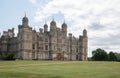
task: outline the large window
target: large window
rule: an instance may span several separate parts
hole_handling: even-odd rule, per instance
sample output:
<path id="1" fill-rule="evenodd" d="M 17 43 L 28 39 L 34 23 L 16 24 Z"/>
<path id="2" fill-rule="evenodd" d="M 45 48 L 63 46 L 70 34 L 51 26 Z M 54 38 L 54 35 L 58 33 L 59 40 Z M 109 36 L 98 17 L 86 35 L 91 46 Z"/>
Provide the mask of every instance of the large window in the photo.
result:
<path id="1" fill-rule="evenodd" d="M 48 42 L 48 38 L 45 38 L 45 42 Z"/>
<path id="2" fill-rule="evenodd" d="M 41 37 L 39 37 L 39 41 L 43 41 L 43 38 Z"/>
<path id="3" fill-rule="evenodd" d="M 45 45 L 45 50 L 48 50 L 48 45 Z"/>
<path id="4" fill-rule="evenodd" d="M 35 45 L 33 43 L 32 48 L 35 49 Z"/>

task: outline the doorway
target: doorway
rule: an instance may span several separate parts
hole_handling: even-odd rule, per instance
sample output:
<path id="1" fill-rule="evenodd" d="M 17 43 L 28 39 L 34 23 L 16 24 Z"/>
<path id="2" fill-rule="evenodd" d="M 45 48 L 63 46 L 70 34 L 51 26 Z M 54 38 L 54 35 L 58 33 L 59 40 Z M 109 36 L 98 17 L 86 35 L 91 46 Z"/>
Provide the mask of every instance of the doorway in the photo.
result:
<path id="1" fill-rule="evenodd" d="M 57 53 L 57 60 L 62 60 L 62 54 L 61 53 Z"/>

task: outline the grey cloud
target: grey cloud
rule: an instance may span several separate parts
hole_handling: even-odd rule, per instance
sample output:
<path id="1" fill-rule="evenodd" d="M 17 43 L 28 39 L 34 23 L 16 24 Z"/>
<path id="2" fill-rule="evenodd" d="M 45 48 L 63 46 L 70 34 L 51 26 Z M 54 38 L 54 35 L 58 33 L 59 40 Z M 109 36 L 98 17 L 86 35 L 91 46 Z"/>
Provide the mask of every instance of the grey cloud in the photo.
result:
<path id="1" fill-rule="evenodd" d="M 120 35 L 119 37 L 120 33 L 116 33 L 118 34 L 113 35 L 115 34 L 110 34 L 109 37 L 101 37 L 103 38 L 100 37 L 94 40 L 93 38 L 93 45 L 95 46 L 96 45 L 101 46 L 105 46 L 109 47 L 111 45 L 116 46 L 120 46 Z"/>
<path id="2" fill-rule="evenodd" d="M 101 24 L 97 22 L 95 22 L 88 26 L 89 29 L 93 31 L 96 30 L 100 30 L 106 27 Z"/>

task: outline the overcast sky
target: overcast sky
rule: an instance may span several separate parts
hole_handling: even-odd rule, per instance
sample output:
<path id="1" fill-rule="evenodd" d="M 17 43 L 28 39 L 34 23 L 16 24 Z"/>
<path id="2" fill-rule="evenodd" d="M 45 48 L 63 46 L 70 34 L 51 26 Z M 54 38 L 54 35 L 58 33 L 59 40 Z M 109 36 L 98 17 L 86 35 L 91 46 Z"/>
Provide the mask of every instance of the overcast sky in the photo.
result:
<path id="1" fill-rule="evenodd" d="M 6 30 L 13 27 L 15 28 L 15 32 L 17 33 L 18 25 L 22 23 L 22 21 L 21 21 L 24 16 L 24 15 L 26 11 L 26 14 L 29 19 L 29 24 L 31 27 L 35 27 L 37 31 L 40 28 L 42 28 L 46 19 L 48 26 L 53 17 L 57 23 L 57 26 L 60 27 L 64 20 L 64 18 L 68 26 L 68 32 L 73 33 L 73 35 L 77 37 L 82 34 L 84 27 L 87 29 L 88 32 L 89 44 L 88 48 L 89 46 L 88 53 L 90 57 L 91 55 L 91 51 L 95 50 L 96 48 L 100 48 L 104 49 L 109 52 L 110 51 L 120 52 L 120 0 L 1 0 L 0 3 L 0 32 L 3 32 L 1 31 Z"/>

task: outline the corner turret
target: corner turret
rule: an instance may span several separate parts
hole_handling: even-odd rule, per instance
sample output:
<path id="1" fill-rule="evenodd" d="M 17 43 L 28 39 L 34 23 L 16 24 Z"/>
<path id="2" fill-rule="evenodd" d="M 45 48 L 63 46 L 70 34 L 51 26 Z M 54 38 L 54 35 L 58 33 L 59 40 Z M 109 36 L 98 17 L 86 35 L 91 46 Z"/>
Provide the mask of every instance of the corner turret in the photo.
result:
<path id="1" fill-rule="evenodd" d="M 83 31 L 83 37 L 87 37 L 87 30 L 85 28 Z"/>
<path id="2" fill-rule="evenodd" d="M 65 20 L 62 25 L 62 30 L 64 38 L 65 37 L 67 37 L 67 23 L 66 25 Z"/>
<path id="3" fill-rule="evenodd" d="M 28 26 L 28 18 L 26 17 L 26 13 L 22 20 L 22 25 L 24 26 Z"/>
<path id="4" fill-rule="evenodd" d="M 54 17 L 50 24 L 50 31 L 57 29 L 56 28 L 56 22 L 54 21 Z"/>
<path id="5" fill-rule="evenodd" d="M 44 27 L 44 32 L 47 32 L 48 30 L 48 26 L 45 22 Z"/>

